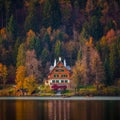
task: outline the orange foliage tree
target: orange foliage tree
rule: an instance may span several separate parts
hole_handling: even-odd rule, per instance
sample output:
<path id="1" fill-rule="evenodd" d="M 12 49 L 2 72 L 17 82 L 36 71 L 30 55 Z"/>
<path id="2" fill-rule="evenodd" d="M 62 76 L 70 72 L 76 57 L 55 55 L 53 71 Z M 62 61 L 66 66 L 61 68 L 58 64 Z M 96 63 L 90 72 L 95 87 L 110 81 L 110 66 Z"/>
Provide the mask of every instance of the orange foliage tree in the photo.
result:
<path id="1" fill-rule="evenodd" d="M 4 87 L 6 83 L 7 81 L 7 77 L 8 73 L 6 65 L 4 65 L 0 63 L 0 78 L 1 82 L 3 85 Z"/>
<path id="2" fill-rule="evenodd" d="M 17 89 L 25 89 L 25 85 L 24 87 L 25 81 L 24 80 L 26 76 L 26 70 L 25 66 L 20 66 L 17 68 L 16 75 L 16 80 L 15 80 L 17 87 Z"/>
<path id="3" fill-rule="evenodd" d="M 22 94 L 24 95 L 24 90 L 27 90 L 30 95 L 37 87 L 37 84 L 34 76 L 33 75 L 27 76 L 26 75 L 26 67 L 24 66 L 20 66 L 17 68 L 16 75 L 16 80 L 15 80 L 17 87 L 16 85 L 17 90 L 20 89 L 22 90 Z"/>

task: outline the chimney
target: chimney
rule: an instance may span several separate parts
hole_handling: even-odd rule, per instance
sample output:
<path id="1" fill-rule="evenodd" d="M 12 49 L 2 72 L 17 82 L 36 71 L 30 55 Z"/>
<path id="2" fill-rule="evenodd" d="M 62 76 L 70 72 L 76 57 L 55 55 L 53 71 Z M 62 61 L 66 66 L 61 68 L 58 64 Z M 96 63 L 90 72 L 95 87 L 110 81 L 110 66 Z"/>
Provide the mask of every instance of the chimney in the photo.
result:
<path id="1" fill-rule="evenodd" d="M 61 57 L 59 57 L 59 61 L 61 61 Z"/>
<path id="2" fill-rule="evenodd" d="M 54 61 L 54 68 L 56 65 L 56 58 Z"/>
<path id="3" fill-rule="evenodd" d="M 66 60 L 64 58 L 64 65 L 66 68 Z"/>

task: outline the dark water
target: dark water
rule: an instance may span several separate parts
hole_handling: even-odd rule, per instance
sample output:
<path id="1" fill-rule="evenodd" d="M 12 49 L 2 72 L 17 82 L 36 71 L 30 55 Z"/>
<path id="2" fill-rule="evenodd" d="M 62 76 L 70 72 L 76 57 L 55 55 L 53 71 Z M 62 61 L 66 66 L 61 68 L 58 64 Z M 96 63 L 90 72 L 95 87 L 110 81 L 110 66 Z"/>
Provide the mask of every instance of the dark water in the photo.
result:
<path id="1" fill-rule="evenodd" d="M 0 104 L 0 120 L 120 120 L 120 101 L 73 101 L 57 100 L 49 101 L 29 100 L 31 101 L 23 100 L 16 100 L 18 101 L 12 100 L 6 100 L 2 101 L 1 99 Z"/>

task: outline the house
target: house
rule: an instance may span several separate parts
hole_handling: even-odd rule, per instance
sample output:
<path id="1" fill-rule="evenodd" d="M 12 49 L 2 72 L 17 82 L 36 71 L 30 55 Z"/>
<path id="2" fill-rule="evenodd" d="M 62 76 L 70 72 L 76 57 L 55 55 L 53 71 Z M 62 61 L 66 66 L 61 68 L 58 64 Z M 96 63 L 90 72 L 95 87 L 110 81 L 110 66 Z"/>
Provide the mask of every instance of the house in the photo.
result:
<path id="1" fill-rule="evenodd" d="M 49 85 L 51 89 L 55 87 L 55 88 L 57 87 L 59 89 L 67 89 L 65 88 L 70 89 L 71 87 L 71 70 L 70 66 L 67 66 L 66 61 L 65 59 L 62 63 L 61 57 L 59 57 L 58 63 L 55 58 L 54 63 L 54 65 L 52 66 L 50 66 L 50 72 L 49 72 L 47 80 L 45 80 L 45 85 Z"/>

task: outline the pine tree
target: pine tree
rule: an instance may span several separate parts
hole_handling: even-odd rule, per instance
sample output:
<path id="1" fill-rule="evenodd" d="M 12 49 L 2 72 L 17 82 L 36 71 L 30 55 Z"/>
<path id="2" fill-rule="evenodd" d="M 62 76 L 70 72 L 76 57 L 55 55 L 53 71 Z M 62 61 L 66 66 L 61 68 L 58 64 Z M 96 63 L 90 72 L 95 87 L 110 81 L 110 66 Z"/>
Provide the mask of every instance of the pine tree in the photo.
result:
<path id="1" fill-rule="evenodd" d="M 33 40 L 36 36 L 35 32 L 31 29 L 27 32 L 26 44 L 28 47 L 32 38 Z"/>
<path id="2" fill-rule="evenodd" d="M 17 30 L 18 32 L 17 25 L 15 18 L 14 18 L 12 14 L 11 17 L 9 19 L 7 26 L 7 33 L 10 40 L 14 43 L 15 43 L 16 38 L 18 34 L 16 33 L 18 33 Z"/>
<path id="3" fill-rule="evenodd" d="M 45 48 L 42 50 L 41 57 L 41 58 L 43 66 L 45 66 L 46 62 L 50 60 L 50 56 L 49 52 L 47 48 Z"/>
<path id="4" fill-rule="evenodd" d="M 39 22 L 40 24 L 37 12 L 38 11 L 37 6 L 38 8 L 39 4 L 38 0 L 30 0 L 28 8 L 28 14 L 25 20 L 24 27 L 26 31 L 29 31 L 31 29 L 36 32 L 40 31 L 39 30 L 39 24 L 40 26 Z"/>
<path id="5" fill-rule="evenodd" d="M 37 38 L 36 37 L 35 46 L 34 50 L 35 48 L 37 58 L 41 58 L 40 57 L 42 50 L 43 46 L 42 45 L 41 39 Z"/>
<path id="6" fill-rule="evenodd" d="M 115 44 L 112 44 L 110 47 L 109 59 L 110 69 L 111 75 L 112 85 L 114 82 L 114 80 L 116 76 L 116 70 L 117 72 L 116 67 L 116 61 L 117 59 L 116 48 Z"/>
<path id="7" fill-rule="evenodd" d="M 7 27 L 7 24 L 8 20 L 11 15 L 12 11 L 11 12 L 12 8 L 12 2 L 9 0 L 5 0 L 4 3 L 5 11 L 5 15 L 6 21 L 5 22 Z"/>
<path id="8" fill-rule="evenodd" d="M 47 31 L 44 35 L 43 40 L 44 45 L 50 52 L 52 48 L 50 38 L 50 36 Z"/>
<path id="9" fill-rule="evenodd" d="M 103 34 L 103 28 L 101 23 L 100 22 L 98 17 L 97 16 L 93 16 L 91 17 L 89 23 L 88 21 L 84 23 L 82 31 L 85 38 L 88 39 L 89 39 L 90 35 L 91 36 L 95 39 L 94 40 L 98 41 Z"/>
<path id="10" fill-rule="evenodd" d="M 21 43 L 21 39 L 18 37 L 16 40 L 14 47 L 13 56 L 14 60 L 14 64 L 16 64 L 17 60 L 18 49 Z"/>
<path id="11" fill-rule="evenodd" d="M 51 26 L 51 20 L 52 22 L 51 13 L 51 7 L 50 0 L 46 0 L 45 3 L 43 11 L 43 19 L 42 20 L 44 27 L 49 28 L 47 27 Z"/>
<path id="12" fill-rule="evenodd" d="M 80 84 L 79 85 L 81 84 L 84 85 L 93 84 L 97 83 L 97 85 L 103 82 L 104 82 L 105 78 L 104 68 L 101 59 L 100 61 L 100 57 L 98 53 L 95 49 L 92 42 L 92 39 L 90 39 L 88 43 L 87 41 L 86 43 L 83 47 L 82 45 L 81 53 L 82 51 L 81 58 L 77 60 L 76 64 L 73 70 L 73 76 L 76 82 L 79 82 L 76 84 Z"/>
<path id="13" fill-rule="evenodd" d="M 62 51 L 61 46 L 61 42 L 60 41 L 56 41 L 54 52 L 55 56 L 55 58 L 59 58 L 57 57 L 61 56 L 61 51 L 62 53 L 61 49 Z"/>
<path id="14" fill-rule="evenodd" d="M 116 77 L 119 78 L 120 78 L 120 68 L 119 70 L 120 66 L 120 38 L 117 38 L 116 47 L 117 45 L 116 50 L 116 58 L 117 56 L 116 63 L 117 63 L 116 66 Z"/>
<path id="15" fill-rule="evenodd" d="M 1 19 L 1 23 L 0 27 L 3 27 L 4 25 L 4 18 L 5 10 L 4 1 L 2 0 L 0 0 L 0 11 Z"/>
<path id="16" fill-rule="evenodd" d="M 105 74 L 105 84 L 107 85 L 111 85 L 113 81 L 112 80 L 111 76 L 111 72 L 110 68 L 109 59 L 105 58 L 104 64 Z"/>
<path id="17" fill-rule="evenodd" d="M 56 29 L 60 27 L 62 20 L 61 22 L 62 17 L 60 9 L 60 6 L 58 0 L 46 0 L 45 3 L 43 11 L 43 25 L 47 28 L 51 26 L 53 29 Z"/>
<path id="18" fill-rule="evenodd" d="M 36 43 L 35 45 L 36 41 L 36 38 L 35 37 L 31 37 L 31 40 L 30 38 L 28 49 L 32 50 L 35 49 L 36 45 L 35 47 Z"/>
<path id="19" fill-rule="evenodd" d="M 19 46 L 18 50 L 17 61 L 16 65 L 17 67 L 22 66 L 26 65 L 25 64 L 25 44 L 23 43 Z"/>

